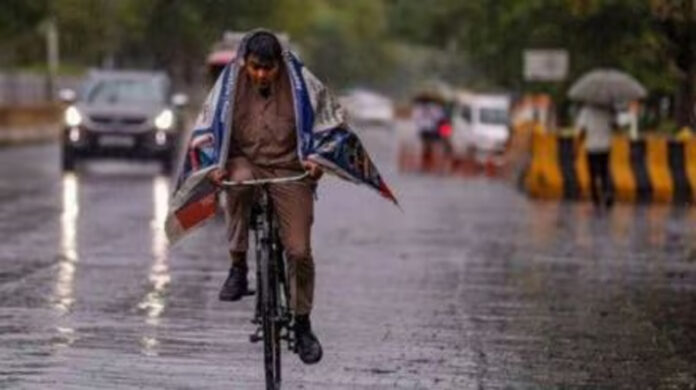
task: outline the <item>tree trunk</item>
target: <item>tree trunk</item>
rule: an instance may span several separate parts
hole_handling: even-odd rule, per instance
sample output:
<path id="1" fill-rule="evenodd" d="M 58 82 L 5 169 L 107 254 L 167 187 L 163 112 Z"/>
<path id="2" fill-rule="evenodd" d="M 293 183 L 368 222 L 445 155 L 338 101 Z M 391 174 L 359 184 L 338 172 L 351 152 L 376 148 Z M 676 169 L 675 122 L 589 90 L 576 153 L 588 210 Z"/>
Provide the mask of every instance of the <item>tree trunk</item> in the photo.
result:
<path id="1" fill-rule="evenodd" d="M 677 56 L 677 65 L 683 71 L 684 77 L 681 84 L 678 88 L 675 103 L 675 120 L 680 128 L 686 126 L 693 128 L 696 124 L 696 118 L 694 107 L 696 100 L 696 14 L 695 5 L 696 1 L 692 0 L 684 0 L 682 4 L 682 9 L 685 19 L 682 23 L 682 33 L 683 41 L 678 43 L 680 50 Z"/>
<path id="2" fill-rule="evenodd" d="M 696 66 L 692 65 L 687 73 L 687 74 L 677 91 L 675 102 L 675 118 L 677 125 L 681 128 L 685 126 L 689 126 L 693 128 L 696 123 L 694 112 L 694 105 L 696 101 L 694 82 L 696 79 Z"/>

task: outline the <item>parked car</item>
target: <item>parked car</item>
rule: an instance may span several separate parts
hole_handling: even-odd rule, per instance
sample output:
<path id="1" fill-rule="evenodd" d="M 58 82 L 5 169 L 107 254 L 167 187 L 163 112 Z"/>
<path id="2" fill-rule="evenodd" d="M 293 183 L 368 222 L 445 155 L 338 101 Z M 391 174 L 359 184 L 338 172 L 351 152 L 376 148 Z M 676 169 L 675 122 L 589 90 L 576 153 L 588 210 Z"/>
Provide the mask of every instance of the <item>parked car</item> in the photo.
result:
<path id="1" fill-rule="evenodd" d="M 452 119 L 452 130 L 451 143 L 455 154 L 460 155 L 473 153 L 487 155 L 501 153 L 505 149 L 510 137 L 510 96 L 503 94 L 477 94 L 466 92 L 457 94 L 454 105 Z"/>
<path id="2" fill-rule="evenodd" d="M 355 122 L 361 124 L 369 124 L 386 125 L 391 123 L 394 119 L 394 109 L 392 100 L 376 92 L 364 89 L 354 89 L 341 96 L 339 100 L 347 112 L 349 121 Z"/>
<path id="3" fill-rule="evenodd" d="M 78 160 L 87 158 L 116 157 L 158 160 L 165 172 L 169 172 L 172 167 L 183 123 L 180 113 L 180 108 L 187 104 L 188 97 L 183 94 L 171 94 L 171 82 L 164 72 L 127 71 L 91 71 L 88 76 L 80 93 L 69 90 L 60 91 L 61 100 L 69 104 L 65 110 L 62 137 L 62 166 L 64 170 L 73 170 Z"/>

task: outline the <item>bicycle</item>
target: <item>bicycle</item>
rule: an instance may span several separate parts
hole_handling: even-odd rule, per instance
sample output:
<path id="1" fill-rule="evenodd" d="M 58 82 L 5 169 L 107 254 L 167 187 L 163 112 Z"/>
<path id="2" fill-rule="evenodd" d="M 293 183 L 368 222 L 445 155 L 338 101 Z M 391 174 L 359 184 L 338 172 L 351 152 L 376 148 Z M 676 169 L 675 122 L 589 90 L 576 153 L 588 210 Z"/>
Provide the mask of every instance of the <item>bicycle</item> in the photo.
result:
<path id="1" fill-rule="evenodd" d="M 250 230 L 254 231 L 255 250 L 257 267 L 256 272 L 256 299 L 255 312 L 252 321 L 258 328 L 249 336 L 252 343 L 263 341 L 264 349 L 264 365 L 266 390 L 279 390 L 281 381 L 281 340 L 286 341 L 290 351 L 297 353 L 294 331 L 294 317 L 289 306 L 290 298 L 290 291 L 287 279 L 283 245 L 280 240 L 277 219 L 271 198 L 268 194 L 268 187 L 272 184 L 299 182 L 310 175 L 306 172 L 300 175 L 288 177 L 237 181 L 221 181 L 220 185 L 224 187 L 252 186 L 261 188 L 260 196 L 252 208 Z"/>

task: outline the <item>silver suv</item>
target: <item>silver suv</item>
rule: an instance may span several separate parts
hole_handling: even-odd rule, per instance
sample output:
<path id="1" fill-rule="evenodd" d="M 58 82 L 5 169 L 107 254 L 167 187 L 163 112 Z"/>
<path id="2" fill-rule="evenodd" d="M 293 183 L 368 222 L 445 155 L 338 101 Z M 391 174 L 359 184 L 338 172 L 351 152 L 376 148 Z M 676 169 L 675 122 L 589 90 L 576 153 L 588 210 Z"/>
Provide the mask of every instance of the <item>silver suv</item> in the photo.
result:
<path id="1" fill-rule="evenodd" d="M 183 124 L 180 115 L 180 110 L 187 102 L 187 97 L 182 94 L 171 95 L 170 79 L 162 72 L 126 71 L 91 71 L 79 95 L 69 90 L 63 90 L 60 94 L 63 101 L 69 104 L 64 113 L 64 123 L 62 135 L 62 166 L 64 170 L 74 170 L 77 161 L 84 158 L 105 157 L 119 157 L 141 159 L 155 159 L 160 161 L 165 172 L 171 170 Z"/>

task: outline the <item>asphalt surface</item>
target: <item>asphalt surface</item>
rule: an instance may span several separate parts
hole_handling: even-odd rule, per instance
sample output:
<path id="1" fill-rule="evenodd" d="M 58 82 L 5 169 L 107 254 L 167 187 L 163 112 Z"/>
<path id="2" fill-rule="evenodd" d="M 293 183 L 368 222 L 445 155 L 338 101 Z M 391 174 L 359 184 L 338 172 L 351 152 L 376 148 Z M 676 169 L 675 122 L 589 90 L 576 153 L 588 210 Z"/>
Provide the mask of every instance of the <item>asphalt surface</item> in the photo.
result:
<path id="1" fill-rule="evenodd" d="M 394 134 L 373 128 L 362 136 L 401 201 L 403 212 L 363 188 L 330 178 L 323 181 L 319 190 L 313 242 L 318 273 L 314 327 L 324 346 L 325 358 L 316 366 L 303 366 L 294 354 L 283 354 L 284 389 L 508 389 L 569 388 L 696 389 L 696 210 L 685 208 L 619 205 L 609 214 L 599 215 L 586 203 L 531 202 L 506 182 L 475 178 L 469 179 L 397 174 L 395 167 Z M 262 345 L 248 343 L 253 298 L 234 304 L 218 302 L 217 294 L 228 267 L 222 220 L 214 221 L 172 248 L 168 246 L 161 227 L 170 190 L 167 178 L 160 176 L 156 166 L 106 162 L 87 164 L 76 175 L 63 175 L 58 168 L 58 145 L 0 148 L 0 389 L 262 389 Z"/>

